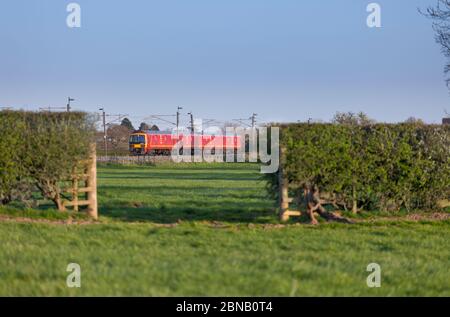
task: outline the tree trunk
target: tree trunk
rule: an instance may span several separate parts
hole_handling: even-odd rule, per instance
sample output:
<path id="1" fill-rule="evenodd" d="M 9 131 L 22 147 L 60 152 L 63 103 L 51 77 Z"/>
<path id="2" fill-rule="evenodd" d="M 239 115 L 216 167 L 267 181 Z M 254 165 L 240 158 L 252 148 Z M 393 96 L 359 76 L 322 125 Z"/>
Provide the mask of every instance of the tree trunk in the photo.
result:
<path id="1" fill-rule="evenodd" d="M 66 209 L 64 205 L 60 195 L 60 191 L 57 184 L 56 183 L 51 185 L 53 185 L 53 191 L 54 195 L 53 199 L 52 199 L 56 206 L 59 212 L 60 211 L 65 211 Z"/>
<path id="2" fill-rule="evenodd" d="M 64 205 L 59 195 L 59 193 L 52 201 L 54 202 L 56 207 L 57 207 L 58 211 L 64 211 L 67 209 L 64 206 Z"/>
<path id="3" fill-rule="evenodd" d="M 352 212 L 353 214 L 357 214 L 358 213 L 357 198 L 357 192 L 355 184 L 353 184 L 352 189 Z"/>
<path id="4" fill-rule="evenodd" d="M 37 184 L 37 186 L 40 190 L 44 197 L 50 200 L 54 203 L 56 208 L 60 211 L 65 211 L 66 209 L 64 206 L 62 199 L 61 201 L 60 191 L 56 182 L 48 180 L 40 180 Z"/>

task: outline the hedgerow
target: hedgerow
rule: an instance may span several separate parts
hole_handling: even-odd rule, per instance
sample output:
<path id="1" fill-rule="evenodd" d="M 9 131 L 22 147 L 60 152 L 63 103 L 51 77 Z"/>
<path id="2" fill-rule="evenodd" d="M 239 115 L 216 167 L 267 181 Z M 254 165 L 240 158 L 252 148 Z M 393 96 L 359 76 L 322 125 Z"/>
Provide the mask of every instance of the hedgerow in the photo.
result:
<path id="1" fill-rule="evenodd" d="M 438 199 L 448 199 L 450 192 L 450 127 L 443 125 L 427 125 L 415 123 L 389 124 L 341 124 L 337 123 L 323 124 L 314 124 L 301 123 L 281 126 L 280 146 L 283 150 L 282 162 L 284 175 L 288 179 L 291 192 L 297 192 L 307 185 L 317 185 L 325 192 L 345 208 L 356 210 L 360 208 L 368 210 L 388 210 L 428 208 L 435 208 Z M 278 193 L 278 184 L 276 175 L 268 175 L 270 193 Z"/>
<path id="2" fill-rule="evenodd" d="M 51 113 L 47 112 L 1 111 L 0 119 L 0 200 L 3 205 L 14 200 L 26 200 L 31 199 L 33 191 L 38 190 L 44 198 L 53 201 L 58 209 L 62 209 L 61 200 L 61 182 L 69 179 L 75 166 L 81 161 L 89 157 L 90 146 L 93 141 L 93 121 L 86 113 L 78 112 Z"/>

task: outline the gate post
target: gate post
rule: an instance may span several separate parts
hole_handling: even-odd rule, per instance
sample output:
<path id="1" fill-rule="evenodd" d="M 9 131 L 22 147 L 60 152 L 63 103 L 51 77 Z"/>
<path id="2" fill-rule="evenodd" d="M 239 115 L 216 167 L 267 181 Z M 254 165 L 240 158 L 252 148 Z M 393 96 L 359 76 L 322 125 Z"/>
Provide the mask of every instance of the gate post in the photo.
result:
<path id="1" fill-rule="evenodd" d="M 283 148 L 280 148 L 280 162 L 278 174 L 279 194 L 280 219 L 281 221 L 285 221 L 289 220 L 289 216 L 288 211 L 289 207 L 288 186 L 288 182 L 285 178 L 283 167 L 284 156 L 283 158 L 284 152 L 285 152 Z"/>
<path id="2" fill-rule="evenodd" d="M 89 189 L 87 193 L 87 200 L 89 201 L 87 213 L 93 218 L 97 220 L 98 218 L 98 213 L 97 190 L 97 179 L 96 156 L 96 152 L 95 143 L 91 147 L 91 155 L 89 163 L 87 170 L 87 184 L 86 184 Z"/>

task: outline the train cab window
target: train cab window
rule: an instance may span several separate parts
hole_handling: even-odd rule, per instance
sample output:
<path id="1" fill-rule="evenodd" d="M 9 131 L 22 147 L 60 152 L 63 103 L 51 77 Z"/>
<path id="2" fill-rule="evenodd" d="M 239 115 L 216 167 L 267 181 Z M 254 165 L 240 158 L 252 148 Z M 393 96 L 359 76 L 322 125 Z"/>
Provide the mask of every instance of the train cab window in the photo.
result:
<path id="1" fill-rule="evenodd" d="M 130 143 L 145 143 L 145 136 L 141 135 L 134 135 L 130 136 Z"/>

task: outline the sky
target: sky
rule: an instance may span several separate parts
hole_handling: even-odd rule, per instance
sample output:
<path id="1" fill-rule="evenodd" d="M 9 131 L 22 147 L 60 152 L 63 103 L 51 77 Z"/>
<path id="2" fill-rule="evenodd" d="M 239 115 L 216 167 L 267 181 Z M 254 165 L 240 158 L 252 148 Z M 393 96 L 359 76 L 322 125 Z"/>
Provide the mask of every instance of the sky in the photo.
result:
<path id="1" fill-rule="evenodd" d="M 81 10 L 81 28 L 68 28 L 66 6 L 73 1 L 55 0 L 1 0 L 0 5 L 0 106 L 28 109 L 65 106 L 68 96 L 75 98 L 73 109 L 94 112 L 103 106 L 108 114 L 127 114 L 138 124 L 144 117 L 157 114 L 174 114 L 178 105 L 183 107 L 182 120 L 188 120 L 187 112 L 192 111 L 196 118 L 227 120 L 250 117 L 251 113 L 258 113 L 258 122 L 322 120 L 330 120 L 337 111 L 364 112 L 378 121 L 399 122 L 413 116 L 431 123 L 440 123 L 446 109 L 450 112 L 450 96 L 444 80 L 443 69 L 446 61 L 435 42 L 430 20 L 419 14 L 417 9 L 436 4 L 436 0 L 385 0 L 381 1 L 347 0 L 302 1 L 292 0 L 78 0 Z M 368 13 L 365 8 L 371 1 L 381 5 L 381 28 L 369 28 L 366 23 Z"/>

